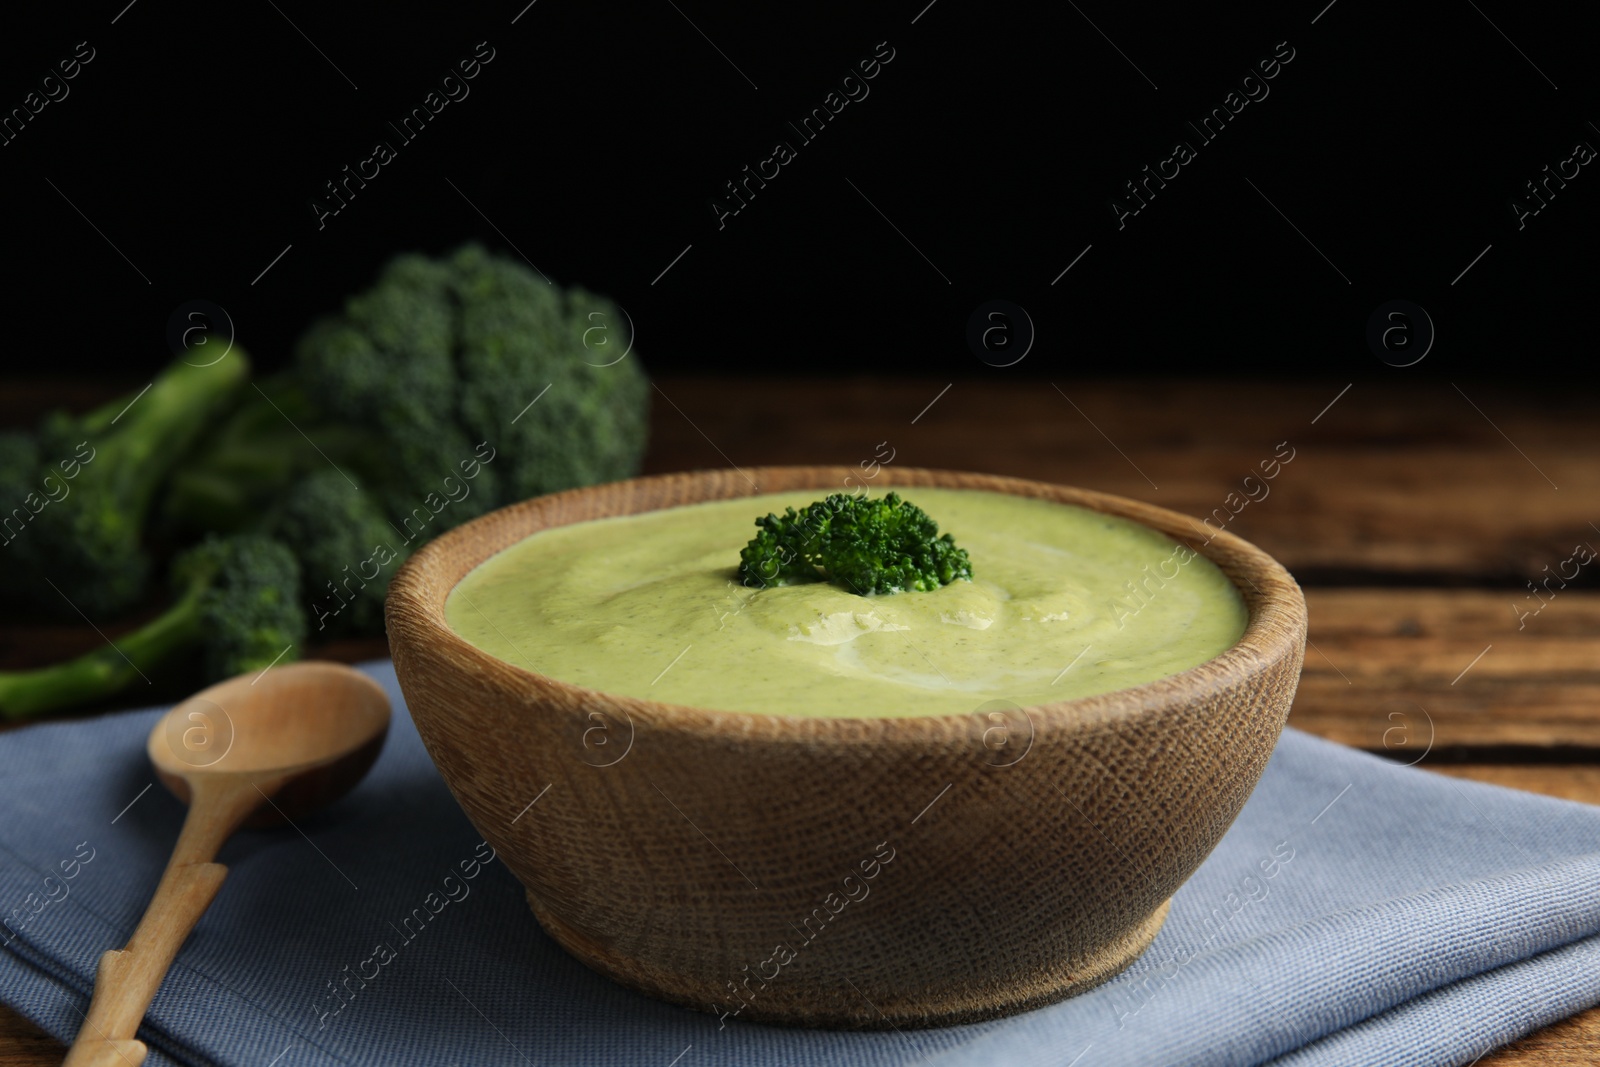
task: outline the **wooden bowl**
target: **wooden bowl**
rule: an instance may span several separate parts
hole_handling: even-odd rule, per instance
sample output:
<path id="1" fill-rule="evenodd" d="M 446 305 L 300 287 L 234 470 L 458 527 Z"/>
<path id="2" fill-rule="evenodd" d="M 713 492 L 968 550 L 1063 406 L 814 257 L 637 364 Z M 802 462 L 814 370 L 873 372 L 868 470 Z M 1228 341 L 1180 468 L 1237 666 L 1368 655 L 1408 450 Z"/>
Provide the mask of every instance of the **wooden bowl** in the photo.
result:
<path id="1" fill-rule="evenodd" d="M 884 467 L 872 485 L 977 488 L 1080 505 L 1151 526 L 1211 559 L 1236 583 L 1250 614 L 1236 646 L 1204 664 L 1146 685 L 1011 712 L 884 718 L 806 718 L 707 710 L 609 694 L 532 673 L 471 646 L 445 623 L 446 595 L 476 565 L 541 528 L 758 493 L 799 489 L 842 491 L 854 467 L 797 467 L 668 474 L 558 493 L 506 507 L 442 535 L 412 556 L 392 581 L 386 605 L 389 638 L 401 687 L 428 751 L 469 818 L 524 886 L 534 915 L 553 938 L 588 966 L 640 992 L 731 1018 L 807 1026 L 878 1028 L 964 1023 L 1035 1008 L 1092 988 L 1127 967 L 1156 935 L 1173 894 L 1222 838 L 1262 773 L 1289 711 L 1302 663 L 1307 612 L 1298 584 L 1276 561 L 1245 541 L 1162 508 L 1086 490 L 982 474 Z"/>

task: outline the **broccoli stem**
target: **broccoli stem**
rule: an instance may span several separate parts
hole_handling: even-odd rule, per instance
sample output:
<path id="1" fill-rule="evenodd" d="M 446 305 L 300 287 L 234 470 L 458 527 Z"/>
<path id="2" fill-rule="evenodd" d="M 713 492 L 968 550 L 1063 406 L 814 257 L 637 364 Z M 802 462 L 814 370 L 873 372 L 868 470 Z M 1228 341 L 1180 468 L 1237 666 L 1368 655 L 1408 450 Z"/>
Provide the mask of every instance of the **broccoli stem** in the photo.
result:
<path id="1" fill-rule="evenodd" d="M 138 629 L 118 639 L 115 647 L 104 647 L 65 662 L 38 669 L 0 672 L 0 718 L 18 722 L 44 713 L 113 696 L 145 678 L 141 671 L 151 670 L 195 645 L 202 635 L 201 599 L 208 583 L 198 583 L 165 612 Z"/>
<path id="2" fill-rule="evenodd" d="M 121 399 L 86 415 L 81 422 L 92 435 L 116 433 L 117 477 L 123 480 L 122 493 L 140 516 L 145 514 L 156 491 L 180 458 L 188 451 L 222 403 L 244 385 L 249 373 L 249 362 L 240 351 L 209 365 L 200 366 L 178 359 L 159 375 L 147 391 L 131 404 Z"/>
<path id="3" fill-rule="evenodd" d="M 304 389 L 282 372 L 261 382 L 259 395 L 252 391 L 172 473 L 161 505 L 162 517 L 179 533 L 234 532 L 256 526 L 274 499 L 307 472 L 324 469 L 329 463 L 364 480 L 367 470 L 383 471 L 386 459 L 373 435 L 353 427 L 327 423 L 307 401 Z"/>

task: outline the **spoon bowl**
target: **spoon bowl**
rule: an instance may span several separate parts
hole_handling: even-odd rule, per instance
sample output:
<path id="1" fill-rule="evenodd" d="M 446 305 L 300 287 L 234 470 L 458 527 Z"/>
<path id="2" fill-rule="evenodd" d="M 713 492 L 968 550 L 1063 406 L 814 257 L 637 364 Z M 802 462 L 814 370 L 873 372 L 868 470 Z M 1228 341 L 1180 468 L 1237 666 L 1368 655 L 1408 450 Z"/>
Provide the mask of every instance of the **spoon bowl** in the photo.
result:
<path id="1" fill-rule="evenodd" d="M 390 718 L 390 705 L 381 687 L 367 676 L 337 663 L 303 662 L 276 668 L 260 675 L 242 675 L 211 686 L 176 705 L 156 723 L 147 740 L 147 754 L 162 784 L 180 800 L 189 804 L 194 778 L 215 776 L 246 777 L 271 794 L 270 801 L 245 818 L 244 827 L 263 828 L 301 817 L 340 798 L 364 776 L 382 748 Z M 271 781 L 281 781 L 275 793 L 264 788 Z"/>

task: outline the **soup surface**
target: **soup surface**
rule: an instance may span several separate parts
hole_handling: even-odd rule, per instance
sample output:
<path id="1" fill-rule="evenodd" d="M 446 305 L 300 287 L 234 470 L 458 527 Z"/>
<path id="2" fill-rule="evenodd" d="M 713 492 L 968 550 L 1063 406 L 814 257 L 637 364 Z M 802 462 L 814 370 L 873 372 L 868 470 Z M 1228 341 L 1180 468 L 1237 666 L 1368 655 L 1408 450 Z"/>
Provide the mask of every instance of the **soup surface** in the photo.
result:
<path id="1" fill-rule="evenodd" d="M 1235 587 L 1212 562 L 1150 528 L 1075 506 L 976 490 L 895 487 L 903 498 L 920 506 L 969 553 L 974 578 L 931 591 L 862 597 L 825 581 L 752 590 L 739 584 L 736 566 L 758 516 L 812 503 L 827 492 L 811 490 L 708 503 L 564 526 L 536 533 L 485 561 L 462 580 L 446 601 L 447 622 L 463 638 L 500 659 L 557 679 L 602 691 L 705 708 L 786 715 L 872 717 L 971 712 L 996 699 L 1027 706 L 1130 687 L 1196 666 L 1233 646 L 1247 623 L 1247 610 Z"/>

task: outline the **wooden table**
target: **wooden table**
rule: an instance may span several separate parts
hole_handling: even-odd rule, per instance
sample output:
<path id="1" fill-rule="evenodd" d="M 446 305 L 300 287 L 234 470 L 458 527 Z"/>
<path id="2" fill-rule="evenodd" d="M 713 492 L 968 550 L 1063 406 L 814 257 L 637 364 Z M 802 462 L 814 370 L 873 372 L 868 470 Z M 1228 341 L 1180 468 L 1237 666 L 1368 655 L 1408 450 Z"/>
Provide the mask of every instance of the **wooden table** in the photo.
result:
<path id="1" fill-rule="evenodd" d="M 666 380 L 658 383 L 648 471 L 787 463 L 867 463 L 891 455 L 890 465 L 970 469 L 1073 484 L 1138 498 L 1221 524 L 1278 557 L 1304 585 L 1310 610 L 1310 645 L 1290 724 L 1350 745 L 1379 752 L 1443 773 L 1600 804 L 1600 561 L 1580 567 L 1568 561 L 1579 543 L 1600 544 L 1600 396 L 1560 383 L 1518 394 L 1493 384 L 1394 377 L 1399 384 L 1119 383 L 1019 380 L 997 370 L 981 380 L 947 381 Z M 1480 1064 L 1590 1065 L 1600 1058 L 1600 1013 L 1597 1007 L 1481 1058 Z M 0 625 L 0 667 L 42 662 L 99 642 L 92 630 Z M 0 1067 L 58 1063 L 61 1047 L 7 1010 L 0 1018 Z M 46 400 L 93 401 L 105 390 L 11 390 L 0 408 L 14 422 Z M 383 654 L 382 644 L 350 642 L 322 652 L 345 660 Z M 1293 454 L 1269 483 L 1259 481 L 1261 462 Z M 1534 596 L 1524 583 L 1573 569 Z"/>

